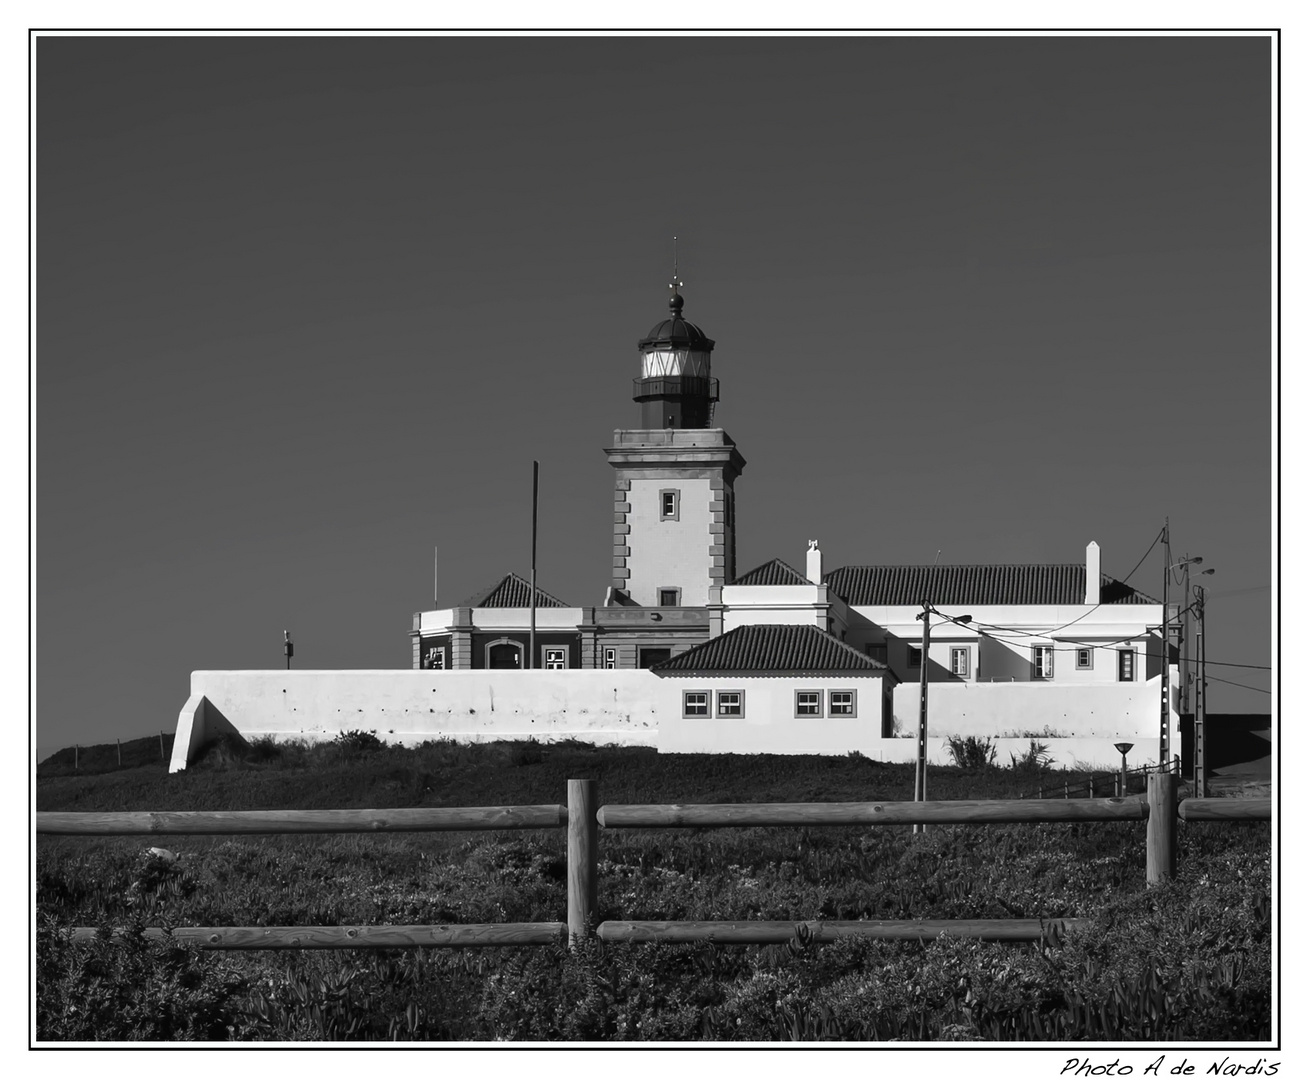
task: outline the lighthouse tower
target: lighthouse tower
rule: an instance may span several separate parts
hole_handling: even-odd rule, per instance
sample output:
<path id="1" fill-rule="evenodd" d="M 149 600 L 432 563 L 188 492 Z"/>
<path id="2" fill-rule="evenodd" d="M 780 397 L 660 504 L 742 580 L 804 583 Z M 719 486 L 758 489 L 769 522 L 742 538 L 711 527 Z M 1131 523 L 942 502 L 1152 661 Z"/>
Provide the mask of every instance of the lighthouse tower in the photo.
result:
<path id="1" fill-rule="evenodd" d="M 684 304 L 676 271 L 670 284 L 669 315 L 637 343 L 641 358 L 640 376 L 634 380 L 633 400 L 640 406 L 640 427 L 617 430 L 607 456 L 615 471 L 613 590 L 619 601 L 649 607 L 703 607 L 708 603 L 710 587 L 730 584 L 735 573 L 735 510 L 734 483 L 746 463 L 723 429 L 711 427 L 719 382 L 711 375 L 711 355 L 715 343 L 682 315 Z"/>

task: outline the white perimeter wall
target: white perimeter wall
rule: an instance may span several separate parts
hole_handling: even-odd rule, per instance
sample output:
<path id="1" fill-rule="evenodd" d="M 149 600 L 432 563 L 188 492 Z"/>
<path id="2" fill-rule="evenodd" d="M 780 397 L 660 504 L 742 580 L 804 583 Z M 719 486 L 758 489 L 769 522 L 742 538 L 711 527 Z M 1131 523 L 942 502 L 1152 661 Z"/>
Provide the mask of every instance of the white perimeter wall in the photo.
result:
<path id="1" fill-rule="evenodd" d="M 358 729 L 375 731 L 385 742 L 411 744 L 444 737 L 466 742 L 506 740 L 579 738 L 600 744 L 656 745 L 656 677 L 644 670 L 574 670 L 559 672 L 502 670 L 438 671 L 391 670 L 261 671 L 199 671 L 192 674 L 190 699 L 180 715 L 176 742 L 194 749 L 207 735 L 194 731 L 197 722 L 211 727 L 216 713 L 247 739 L 268 735 L 281 739 L 332 740 L 339 732 Z M 201 696 L 209 703 L 206 711 L 195 706 Z M 172 771 L 185 766 L 174 759 Z"/>
<path id="2" fill-rule="evenodd" d="M 944 751 L 947 736 L 991 738 L 998 749 L 998 764 L 1009 764 L 1008 753 L 1026 749 L 1031 738 L 1048 745 L 1057 758 L 1056 765 L 1071 765 L 1076 761 L 1118 763 L 1119 756 L 1112 746 L 1123 740 L 1135 744 L 1129 754 L 1129 766 L 1159 761 L 1160 685 L 1159 677 L 1142 683 L 1076 686 L 1041 683 L 929 683 L 928 691 L 930 758 L 947 764 L 951 758 Z M 893 689 L 893 730 L 913 747 L 919 723 L 919 684 L 903 683 Z M 1172 706 L 1170 727 L 1176 738 L 1178 718 Z"/>
<path id="3" fill-rule="evenodd" d="M 191 694 L 179 716 L 171 771 L 179 771 L 204 740 L 231 727 L 243 736 L 326 741 L 347 730 L 373 730 L 386 742 L 409 744 L 446 737 L 464 742 L 576 738 L 598 744 L 647 745 L 668 752 L 863 754 L 886 761 L 914 761 L 918 718 L 918 685 L 904 683 L 893 690 L 893 713 L 902 737 L 881 739 L 882 680 L 876 678 L 820 677 L 660 678 L 644 670 L 494 671 L 397 670 L 325 671 L 204 671 L 192 673 Z M 1132 686 L 1064 687 L 1047 684 L 929 684 L 929 761 L 948 765 L 947 735 L 991 737 L 1002 766 L 1028 749 L 1030 736 L 1047 745 L 1059 765 L 1089 762 L 1117 765 L 1116 740 L 1133 742 L 1129 765 L 1150 764 L 1158 756 L 1158 680 Z M 747 694 L 746 716 L 741 720 L 682 719 L 682 695 L 684 689 L 743 689 Z M 858 690 L 857 717 L 795 718 L 793 694 L 797 688 L 825 690 L 836 689 Z M 1065 737 L 1019 734 L 1055 730 Z"/>

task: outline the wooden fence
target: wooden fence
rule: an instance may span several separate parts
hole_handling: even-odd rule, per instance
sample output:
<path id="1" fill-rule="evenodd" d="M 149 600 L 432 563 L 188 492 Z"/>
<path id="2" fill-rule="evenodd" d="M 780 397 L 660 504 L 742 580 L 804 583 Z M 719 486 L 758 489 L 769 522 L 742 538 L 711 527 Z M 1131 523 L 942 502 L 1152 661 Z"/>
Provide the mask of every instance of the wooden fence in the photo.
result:
<path id="1" fill-rule="evenodd" d="M 1142 780 L 1141 790 L 1144 791 L 1148 776 L 1160 770 L 1157 764 L 1148 764 L 1127 770 L 1089 772 L 1084 780 L 1065 777 L 1061 783 L 1051 787 L 1043 787 L 1033 794 L 1019 797 L 1023 799 L 1041 799 L 1053 796 L 1067 799 L 1084 797 L 1095 798 L 1098 788 L 1102 788 L 1102 795 L 1107 789 L 1113 796 L 1126 797 L 1132 793 L 1127 789 L 1135 785 L 1130 782 L 1138 778 Z M 1175 757 L 1168 765 L 1167 771 L 1181 776 L 1181 761 Z"/>
<path id="2" fill-rule="evenodd" d="M 565 922 L 390 926 L 240 927 L 179 927 L 171 936 L 207 949 L 309 949 L 537 945 L 576 939 L 593 930 L 602 941 L 712 941 L 724 944 L 769 944 L 789 941 L 798 933 L 821 942 L 852 936 L 893 940 L 925 940 L 944 935 L 996 941 L 1042 941 L 1077 924 L 1080 920 L 1006 919 L 811 921 L 605 921 L 596 925 L 600 828 L 699 828 L 864 826 L 1131 821 L 1146 823 L 1146 873 L 1148 885 L 1175 875 L 1178 821 L 1270 820 L 1271 799 L 1177 799 L 1177 775 L 1149 773 L 1145 798 L 987 800 L 923 802 L 599 805 L 595 780 L 568 780 L 568 806 L 553 805 L 375 810 L 81 813 L 41 812 L 36 815 L 36 831 L 43 835 L 118 835 L 342 833 L 565 828 L 567 832 L 567 913 Z M 95 936 L 96 928 L 76 928 L 75 940 Z M 148 936 L 163 936 L 163 929 L 150 929 Z"/>

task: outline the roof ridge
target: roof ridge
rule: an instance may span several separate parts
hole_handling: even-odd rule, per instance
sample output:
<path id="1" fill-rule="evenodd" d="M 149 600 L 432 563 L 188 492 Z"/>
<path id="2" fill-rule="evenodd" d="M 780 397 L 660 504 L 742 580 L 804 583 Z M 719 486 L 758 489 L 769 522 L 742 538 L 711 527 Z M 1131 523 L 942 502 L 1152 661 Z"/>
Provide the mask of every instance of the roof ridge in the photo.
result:
<path id="1" fill-rule="evenodd" d="M 874 660 L 824 629 L 813 624 L 783 623 L 749 623 L 735 628 L 699 644 L 652 667 L 654 671 L 695 670 L 695 662 L 703 655 L 709 657 L 735 644 L 728 639 L 736 638 L 749 640 L 752 636 L 763 638 L 770 632 L 781 632 L 786 635 L 821 637 L 825 645 L 838 647 L 838 653 L 854 661 L 856 668 L 868 671 L 889 671 L 888 664 Z M 729 671 L 801 670 L 811 667 L 833 670 L 849 670 L 829 663 L 820 665 L 794 665 L 750 666 L 739 668 L 716 665 L 715 670 Z"/>
<path id="2" fill-rule="evenodd" d="M 978 563 L 956 563 L 942 564 L 908 563 L 846 564 L 825 572 L 825 578 L 828 574 L 848 569 L 912 569 L 988 568 L 1031 567 L 1058 567 L 1085 568 L 1085 562 L 1015 562 L 1006 563 L 980 562 Z"/>
<path id="3" fill-rule="evenodd" d="M 732 584 L 736 584 L 746 578 L 775 564 L 785 569 L 806 584 L 810 584 L 808 578 L 782 559 L 774 557 L 747 571 L 736 576 Z"/>
<path id="4" fill-rule="evenodd" d="M 532 585 L 530 581 L 514 571 L 510 571 L 486 588 L 475 592 L 463 603 L 457 606 L 476 608 L 484 606 L 486 600 L 503 587 L 507 582 L 512 581 L 522 586 L 531 601 L 532 595 Z M 538 585 L 535 593 L 563 608 L 571 606 L 564 601 L 550 593 Z"/>

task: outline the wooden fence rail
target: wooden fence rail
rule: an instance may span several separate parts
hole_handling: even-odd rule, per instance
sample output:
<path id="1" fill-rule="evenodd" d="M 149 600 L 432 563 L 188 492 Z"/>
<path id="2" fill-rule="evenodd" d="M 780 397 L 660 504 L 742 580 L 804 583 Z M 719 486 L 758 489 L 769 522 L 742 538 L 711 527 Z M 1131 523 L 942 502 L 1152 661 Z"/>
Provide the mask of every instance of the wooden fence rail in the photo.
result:
<path id="1" fill-rule="evenodd" d="M 597 816 L 602 828 L 840 826 L 861 826 L 927 824 L 988 824 L 1080 821 L 1145 820 L 1147 812 L 1141 799 L 1112 798 L 1089 800 L 975 800 L 872 803 L 669 804 L 602 805 Z"/>
<path id="2" fill-rule="evenodd" d="M 1181 820 L 1199 821 L 1270 820 L 1272 816 L 1272 800 L 1268 798 L 1186 798 L 1178 803 L 1178 816 Z"/>
<path id="3" fill-rule="evenodd" d="M 84 812 L 43 812 L 37 814 L 37 832 L 66 835 L 257 834 L 305 834 L 455 831 L 485 829 L 533 829 L 562 827 L 567 821 L 567 808 L 557 805 L 532 805 L 471 808 L 413 808 L 378 810 L 323 810 L 128 812 L 106 813 Z"/>
<path id="4" fill-rule="evenodd" d="M 1075 919 L 975 919 L 929 920 L 909 920 L 812 921 L 804 922 L 757 920 L 733 921 L 604 921 L 597 928 L 597 935 L 604 941 L 678 943 L 708 941 L 720 944 L 784 944 L 794 939 L 801 927 L 813 941 L 829 942 L 848 937 L 888 940 L 930 941 L 940 936 L 992 941 L 1047 941 L 1086 921 Z"/>
<path id="5" fill-rule="evenodd" d="M 452 947 L 545 945 L 565 941 L 566 924 L 562 922 L 438 925 L 322 926 L 281 927 L 178 927 L 171 930 L 171 939 L 215 950 L 239 950 Z M 101 932 L 96 928 L 76 928 L 72 935 L 74 941 L 89 941 Z M 145 928 L 146 938 L 163 939 L 169 934 L 161 928 Z"/>
<path id="6" fill-rule="evenodd" d="M 712 941 L 728 944 L 784 943 L 800 932 L 822 942 L 848 936 L 920 941 L 943 935 L 998 941 L 1044 941 L 1084 920 L 999 919 L 818 921 L 607 921 L 597 924 L 598 828 L 777 827 L 1047 823 L 1087 821 L 1146 821 L 1147 884 L 1165 880 L 1175 873 L 1178 821 L 1270 820 L 1272 799 L 1177 798 L 1177 775 L 1148 773 L 1146 797 L 1087 799 L 972 800 L 927 802 L 599 805 L 595 780 L 568 780 L 568 805 L 296 811 L 82 813 L 38 812 L 35 831 L 45 835 L 106 835 L 354 833 L 561 828 L 567 829 L 567 914 L 565 922 L 441 925 L 276 927 L 179 927 L 171 936 L 207 949 L 370 948 L 537 945 L 581 938 L 590 928 L 605 941 Z M 86 940 L 100 932 L 93 928 L 76 928 L 73 939 Z M 164 931 L 150 928 L 148 936 L 162 936 Z"/>

